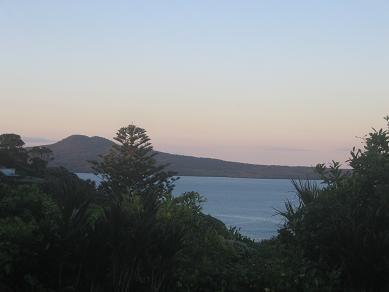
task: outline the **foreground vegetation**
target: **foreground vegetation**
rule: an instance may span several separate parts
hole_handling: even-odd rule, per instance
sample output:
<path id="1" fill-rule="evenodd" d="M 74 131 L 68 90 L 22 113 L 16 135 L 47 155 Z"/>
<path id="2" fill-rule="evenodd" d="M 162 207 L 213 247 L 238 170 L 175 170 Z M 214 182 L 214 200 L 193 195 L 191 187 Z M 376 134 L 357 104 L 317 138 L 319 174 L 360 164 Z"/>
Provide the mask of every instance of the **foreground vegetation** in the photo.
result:
<path id="1" fill-rule="evenodd" d="M 325 184 L 320 187 L 308 182 L 294 182 L 299 201 L 297 207 L 287 202 L 282 212 L 286 222 L 273 239 L 260 242 L 255 242 L 243 236 L 235 229 L 227 229 L 223 223 L 201 211 L 202 197 L 197 193 L 189 192 L 173 198 L 174 178 L 163 166 L 156 165 L 151 144 L 144 129 L 131 125 L 119 130 L 115 139 L 117 143 L 101 162 L 94 162 L 95 172 L 106 179 L 97 189 L 93 182 L 79 180 L 77 176 L 62 168 L 48 168 L 47 163 L 50 159 L 50 151 L 42 147 L 25 149 L 19 136 L 12 134 L 0 135 L 0 166 L 17 169 L 17 177 L 0 176 L 0 291 L 22 292 L 77 291 L 105 292 L 146 291 L 192 292 L 233 291 L 387 291 L 389 287 L 387 275 L 389 271 L 389 134 L 387 130 L 374 131 L 367 136 L 363 150 L 352 149 L 350 163 L 354 171 L 343 173 L 338 163 L 334 163 L 328 168 L 321 164 L 317 168 Z"/>

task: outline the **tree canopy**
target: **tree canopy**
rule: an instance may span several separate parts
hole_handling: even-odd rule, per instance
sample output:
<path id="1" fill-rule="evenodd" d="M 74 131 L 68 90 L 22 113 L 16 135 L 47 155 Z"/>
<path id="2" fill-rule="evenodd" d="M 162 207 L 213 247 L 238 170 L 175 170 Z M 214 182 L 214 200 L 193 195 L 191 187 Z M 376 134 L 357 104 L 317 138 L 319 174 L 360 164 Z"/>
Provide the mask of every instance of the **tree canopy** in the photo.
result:
<path id="1" fill-rule="evenodd" d="M 23 168 L 27 162 L 27 151 L 23 147 L 24 143 L 20 136 L 16 134 L 2 134 L 0 137 L 0 166 L 14 168 Z"/>

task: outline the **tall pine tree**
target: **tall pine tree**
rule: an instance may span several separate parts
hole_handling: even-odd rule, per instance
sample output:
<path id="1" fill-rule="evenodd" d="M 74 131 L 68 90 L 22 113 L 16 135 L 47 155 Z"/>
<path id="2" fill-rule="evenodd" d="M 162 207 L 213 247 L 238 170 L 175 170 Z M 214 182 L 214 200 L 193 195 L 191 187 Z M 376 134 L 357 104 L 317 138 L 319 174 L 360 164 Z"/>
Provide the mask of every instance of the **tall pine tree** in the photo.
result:
<path id="1" fill-rule="evenodd" d="M 96 173 L 104 178 L 101 188 L 110 193 L 125 193 L 131 196 L 133 193 L 148 192 L 158 193 L 160 197 L 167 193 L 171 192 L 174 182 L 173 173 L 165 170 L 166 165 L 157 165 L 155 158 L 156 153 L 145 130 L 134 125 L 130 125 L 119 129 L 115 138 L 118 143 L 113 145 L 110 152 L 102 158 L 101 162 L 94 163 L 94 169 Z"/>
<path id="2" fill-rule="evenodd" d="M 111 291 L 160 291 L 169 284 L 170 270 L 176 255 L 182 247 L 182 231 L 171 222 L 163 222 L 159 215 L 164 199 L 170 197 L 174 182 L 173 174 L 165 170 L 165 166 L 158 166 L 155 157 L 156 153 L 153 149 L 145 130 L 134 125 L 120 128 L 115 139 L 118 143 L 114 144 L 110 152 L 102 158 L 102 162 L 94 162 L 94 169 L 97 174 L 103 177 L 103 181 L 100 187 L 101 191 L 107 195 L 108 200 L 106 210 L 106 243 L 110 253 L 110 282 L 113 283 Z"/>

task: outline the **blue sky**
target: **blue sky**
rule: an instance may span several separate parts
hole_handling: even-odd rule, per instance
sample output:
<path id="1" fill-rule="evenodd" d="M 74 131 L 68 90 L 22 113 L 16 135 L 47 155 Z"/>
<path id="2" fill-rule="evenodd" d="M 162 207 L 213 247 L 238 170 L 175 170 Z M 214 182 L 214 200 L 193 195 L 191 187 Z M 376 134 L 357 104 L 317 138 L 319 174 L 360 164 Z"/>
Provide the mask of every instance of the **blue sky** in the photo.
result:
<path id="1" fill-rule="evenodd" d="M 361 142 L 354 137 L 364 135 L 371 128 L 385 126 L 382 117 L 389 113 L 389 1 L 4 1 L 0 1 L 0 132 L 16 132 L 28 137 L 43 137 L 54 141 L 74 133 L 112 137 L 117 128 L 132 122 L 148 130 L 157 148 L 165 151 L 257 163 L 299 165 L 310 165 L 333 159 L 346 160 L 347 150 Z"/>

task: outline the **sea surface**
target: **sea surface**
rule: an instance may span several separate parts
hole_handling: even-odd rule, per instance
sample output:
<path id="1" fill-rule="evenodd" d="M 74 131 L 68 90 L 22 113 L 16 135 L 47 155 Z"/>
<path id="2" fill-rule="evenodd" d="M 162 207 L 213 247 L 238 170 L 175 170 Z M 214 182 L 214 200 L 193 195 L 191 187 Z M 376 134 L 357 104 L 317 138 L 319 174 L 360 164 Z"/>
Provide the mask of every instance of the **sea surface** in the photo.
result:
<path id="1" fill-rule="evenodd" d="M 290 180 L 282 179 L 255 179 L 212 177 L 181 177 L 176 183 L 174 194 L 178 195 L 184 192 L 191 191 L 199 192 L 206 200 L 203 206 L 204 213 L 209 214 L 221 220 L 228 226 L 234 226 L 240 229 L 241 233 L 256 240 L 268 239 L 275 235 L 278 229 L 282 226 L 283 220 L 281 216 L 277 214 L 277 210 L 284 210 L 284 203 L 288 200 L 297 203 L 296 195 Z M 98 183 L 102 180 L 91 173 L 78 173 L 77 175 L 83 179 L 89 179 Z"/>

